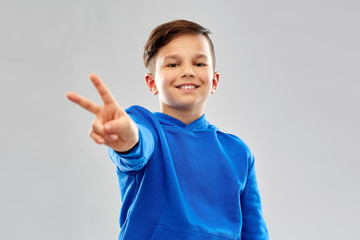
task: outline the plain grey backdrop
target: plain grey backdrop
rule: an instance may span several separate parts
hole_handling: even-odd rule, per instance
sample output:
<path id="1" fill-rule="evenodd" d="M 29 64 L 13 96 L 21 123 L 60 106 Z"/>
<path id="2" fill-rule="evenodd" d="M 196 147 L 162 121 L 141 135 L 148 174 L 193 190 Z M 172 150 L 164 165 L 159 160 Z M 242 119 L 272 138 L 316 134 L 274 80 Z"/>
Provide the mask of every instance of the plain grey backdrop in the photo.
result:
<path id="1" fill-rule="evenodd" d="M 121 204 L 115 167 L 108 157 L 106 147 L 95 144 L 87 135 L 94 116 L 66 100 L 66 91 L 75 91 L 97 102 L 102 103 L 88 77 L 94 71 L 104 80 L 121 106 L 125 108 L 135 104 L 141 105 L 153 111 L 159 111 L 158 99 L 148 92 L 144 79 L 146 70 L 142 62 L 142 48 L 151 30 L 163 22 L 178 19 L 188 19 L 199 23 L 211 30 L 217 58 L 216 70 L 220 72 L 219 92 L 209 98 L 206 111 L 207 119 L 223 131 L 236 134 L 250 146 L 256 158 L 256 166 L 263 207 L 271 238 L 277 240 L 360 239 L 359 225 L 360 207 L 359 178 L 360 68 L 360 2 L 355 0 L 297 0 L 221 1 L 199 0 L 165 1 L 161 0 L 141 1 L 96 1 L 74 0 L 50 1 L 0 1 L 0 64 L 1 80 L 0 111 L 1 117 L 0 238 L 12 240 L 25 239 L 47 240 L 68 239 L 84 239 L 91 240 L 116 239 L 119 231 L 118 219 Z"/>

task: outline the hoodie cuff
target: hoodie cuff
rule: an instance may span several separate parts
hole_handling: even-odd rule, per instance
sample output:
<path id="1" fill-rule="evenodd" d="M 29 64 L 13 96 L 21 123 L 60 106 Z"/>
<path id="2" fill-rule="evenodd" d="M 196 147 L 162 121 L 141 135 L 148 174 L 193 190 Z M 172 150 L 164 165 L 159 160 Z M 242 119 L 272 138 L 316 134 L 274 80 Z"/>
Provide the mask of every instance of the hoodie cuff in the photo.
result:
<path id="1" fill-rule="evenodd" d="M 117 152 L 110 148 L 109 149 L 109 154 L 112 161 L 116 164 L 120 171 L 126 172 L 133 171 L 137 171 L 141 169 L 146 165 L 154 150 L 154 139 L 151 133 L 147 128 L 140 124 L 136 124 L 139 130 L 139 140 L 137 144 L 133 148 L 126 152 L 121 153 Z"/>

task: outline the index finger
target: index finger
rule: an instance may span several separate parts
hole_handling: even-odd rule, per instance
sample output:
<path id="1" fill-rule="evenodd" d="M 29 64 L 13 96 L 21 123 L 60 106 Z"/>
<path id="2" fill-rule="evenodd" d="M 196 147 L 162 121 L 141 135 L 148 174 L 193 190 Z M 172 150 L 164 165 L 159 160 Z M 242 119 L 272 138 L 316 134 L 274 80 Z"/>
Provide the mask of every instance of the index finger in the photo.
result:
<path id="1" fill-rule="evenodd" d="M 96 115 L 99 113 L 101 107 L 94 103 L 92 101 L 73 92 L 68 92 L 66 95 L 68 99 L 77 104 L 83 108 Z"/>
<path id="2" fill-rule="evenodd" d="M 97 75 L 93 73 L 93 74 L 90 75 L 90 78 L 93 84 L 96 88 L 101 97 L 104 104 L 109 104 L 114 103 L 116 102 L 111 93 L 107 87 L 100 79 Z"/>

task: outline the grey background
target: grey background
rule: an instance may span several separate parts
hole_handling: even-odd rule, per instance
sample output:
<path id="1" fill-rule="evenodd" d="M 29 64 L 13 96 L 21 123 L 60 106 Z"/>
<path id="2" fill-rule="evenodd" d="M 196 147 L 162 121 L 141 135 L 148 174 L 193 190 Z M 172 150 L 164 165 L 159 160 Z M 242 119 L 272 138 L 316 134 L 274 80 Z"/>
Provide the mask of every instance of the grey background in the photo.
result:
<path id="1" fill-rule="evenodd" d="M 315 0 L 273 1 L 192 1 L 91 1 L 79 0 L 37 1 L 1 1 L 0 10 L 1 133 L 0 144 L 1 173 L 0 182 L 0 239 L 116 239 L 119 231 L 118 220 L 121 203 L 115 168 L 107 155 L 107 149 L 92 142 L 87 135 L 93 116 L 66 100 L 66 91 L 75 91 L 97 102 L 101 102 L 88 78 L 89 73 L 95 72 L 105 81 L 121 106 L 128 107 L 136 103 L 155 111 L 159 110 L 157 98 L 149 94 L 144 81 L 145 69 L 142 62 L 142 48 L 151 30 L 163 22 L 181 18 L 195 21 L 211 29 L 217 57 L 217 69 L 221 74 L 218 92 L 209 99 L 206 111 L 207 118 L 222 130 L 236 134 L 250 146 L 256 158 L 256 165 L 264 212 L 271 238 L 280 240 L 299 239 L 360 239 L 359 225 L 360 203 L 359 184 L 359 109 L 360 1 Z"/>

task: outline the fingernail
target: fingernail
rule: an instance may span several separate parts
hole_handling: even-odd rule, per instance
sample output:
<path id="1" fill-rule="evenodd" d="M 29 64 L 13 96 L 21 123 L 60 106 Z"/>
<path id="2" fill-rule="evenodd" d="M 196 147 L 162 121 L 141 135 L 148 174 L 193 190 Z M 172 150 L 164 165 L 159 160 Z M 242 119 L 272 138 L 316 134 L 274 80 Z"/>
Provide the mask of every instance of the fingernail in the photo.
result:
<path id="1" fill-rule="evenodd" d="M 118 136 L 114 134 L 110 135 L 111 140 L 112 140 L 114 141 L 118 139 Z"/>
<path id="2" fill-rule="evenodd" d="M 111 125 L 110 124 L 106 124 L 105 127 L 106 130 L 109 131 L 111 130 Z"/>

